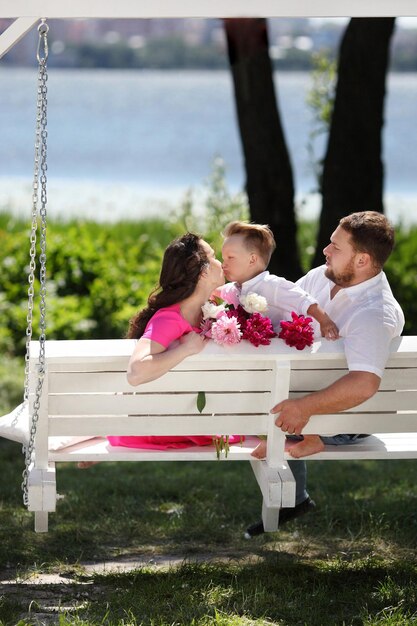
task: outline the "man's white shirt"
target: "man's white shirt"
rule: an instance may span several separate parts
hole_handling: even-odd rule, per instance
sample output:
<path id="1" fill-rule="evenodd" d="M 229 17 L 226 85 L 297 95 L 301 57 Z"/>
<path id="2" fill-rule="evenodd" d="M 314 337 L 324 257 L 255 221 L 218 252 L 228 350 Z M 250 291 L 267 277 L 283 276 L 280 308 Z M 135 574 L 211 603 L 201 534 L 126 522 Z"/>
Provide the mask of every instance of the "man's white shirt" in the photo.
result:
<path id="1" fill-rule="evenodd" d="M 357 285 L 340 289 L 331 300 L 331 291 L 335 284 L 324 275 L 327 266 L 323 265 L 310 271 L 303 277 L 298 280 L 296 284 L 316 298 L 319 304 L 336 324 L 339 329 L 340 336 L 344 338 L 345 353 L 348 365 L 349 371 L 365 371 L 373 373 L 381 377 L 389 354 L 390 341 L 401 334 L 404 326 L 404 315 L 400 306 L 393 295 L 385 273 L 381 272 L 376 276 Z M 320 327 L 314 319 L 313 324 L 316 339 L 320 339 Z"/>

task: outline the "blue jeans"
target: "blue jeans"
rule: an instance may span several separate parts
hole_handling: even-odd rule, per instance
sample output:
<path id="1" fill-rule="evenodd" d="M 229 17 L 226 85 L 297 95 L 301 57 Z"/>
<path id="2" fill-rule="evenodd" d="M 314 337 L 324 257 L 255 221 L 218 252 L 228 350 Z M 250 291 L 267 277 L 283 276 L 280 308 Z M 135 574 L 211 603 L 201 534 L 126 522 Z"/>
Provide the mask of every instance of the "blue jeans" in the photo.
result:
<path id="1" fill-rule="evenodd" d="M 308 497 L 307 486 L 307 473 L 306 462 L 301 460 L 288 461 L 288 464 L 294 476 L 296 484 L 296 506 L 302 502 Z M 369 435 L 355 434 L 339 434 L 334 436 L 324 436 L 320 437 L 325 445 L 350 445 Z M 286 437 L 291 440 L 295 440 L 299 441 L 303 439 L 303 436 L 290 435 Z"/>

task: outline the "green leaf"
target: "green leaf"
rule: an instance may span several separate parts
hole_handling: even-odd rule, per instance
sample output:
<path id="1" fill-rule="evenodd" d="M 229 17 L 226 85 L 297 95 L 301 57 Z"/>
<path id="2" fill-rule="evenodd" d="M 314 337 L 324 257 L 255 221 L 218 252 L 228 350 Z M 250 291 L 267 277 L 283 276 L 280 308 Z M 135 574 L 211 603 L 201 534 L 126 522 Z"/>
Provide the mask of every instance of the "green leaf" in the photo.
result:
<path id="1" fill-rule="evenodd" d="M 206 405 L 206 396 L 204 391 L 199 391 L 197 397 L 197 408 L 200 413 L 203 411 Z"/>

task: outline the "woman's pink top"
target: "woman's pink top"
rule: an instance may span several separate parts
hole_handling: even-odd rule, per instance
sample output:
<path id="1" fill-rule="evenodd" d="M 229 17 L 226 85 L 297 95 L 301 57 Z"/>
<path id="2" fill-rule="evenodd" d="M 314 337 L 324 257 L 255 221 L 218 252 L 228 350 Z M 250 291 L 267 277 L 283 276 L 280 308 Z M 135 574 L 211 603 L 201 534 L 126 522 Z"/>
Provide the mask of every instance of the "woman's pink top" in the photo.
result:
<path id="1" fill-rule="evenodd" d="M 149 321 L 142 336 L 158 343 L 166 348 L 175 340 L 192 331 L 199 332 L 199 328 L 192 327 L 186 319 L 181 315 L 180 307 L 179 303 L 171 306 L 159 309 L 152 317 Z M 185 448 L 194 445 L 204 446 L 205 445 L 212 445 L 212 436 L 109 436 L 108 439 L 112 446 L 120 446 L 149 449 Z M 231 435 L 229 438 L 229 444 L 238 443 L 244 439 L 239 435 Z"/>

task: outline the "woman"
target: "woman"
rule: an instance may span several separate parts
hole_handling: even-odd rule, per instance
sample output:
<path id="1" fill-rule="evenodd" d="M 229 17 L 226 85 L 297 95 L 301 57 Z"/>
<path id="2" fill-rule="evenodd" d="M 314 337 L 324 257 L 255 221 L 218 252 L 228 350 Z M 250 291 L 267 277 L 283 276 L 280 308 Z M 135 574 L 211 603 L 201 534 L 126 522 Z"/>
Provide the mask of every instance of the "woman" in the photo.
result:
<path id="1" fill-rule="evenodd" d="M 132 318 L 127 337 L 139 339 L 128 365 L 127 376 L 129 383 L 134 386 L 149 382 L 160 377 L 178 364 L 186 357 L 201 351 L 207 339 L 199 333 L 202 316 L 201 308 L 216 288 L 224 284 L 224 277 L 221 262 L 215 258 L 214 252 L 210 245 L 195 234 L 188 233 L 173 241 L 165 250 L 159 282 L 159 286 L 149 297 L 147 307 Z M 212 437 L 204 436 L 112 436 L 108 438 L 111 444 L 117 446 L 158 449 L 187 447 L 191 445 L 212 445 Z M 231 436 L 228 442 L 233 443 L 241 440 L 240 436 Z"/>

